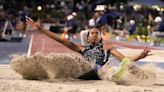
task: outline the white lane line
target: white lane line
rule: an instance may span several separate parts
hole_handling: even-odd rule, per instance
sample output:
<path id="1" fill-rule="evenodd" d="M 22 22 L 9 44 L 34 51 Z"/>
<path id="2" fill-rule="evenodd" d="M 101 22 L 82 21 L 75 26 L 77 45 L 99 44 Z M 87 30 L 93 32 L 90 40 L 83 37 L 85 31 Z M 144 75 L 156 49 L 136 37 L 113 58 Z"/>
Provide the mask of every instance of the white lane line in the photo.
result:
<path id="1" fill-rule="evenodd" d="M 31 37 L 28 50 L 27 55 L 27 57 L 30 57 L 31 53 L 32 45 L 33 41 L 33 37 L 34 37 L 32 33 Z"/>
<path id="2" fill-rule="evenodd" d="M 164 63 L 164 60 L 156 60 L 146 59 L 142 59 L 144 60 L 140 60 L 136 62 L 146 62 L 149 63 L 147 62 L 152 63 Z"/>

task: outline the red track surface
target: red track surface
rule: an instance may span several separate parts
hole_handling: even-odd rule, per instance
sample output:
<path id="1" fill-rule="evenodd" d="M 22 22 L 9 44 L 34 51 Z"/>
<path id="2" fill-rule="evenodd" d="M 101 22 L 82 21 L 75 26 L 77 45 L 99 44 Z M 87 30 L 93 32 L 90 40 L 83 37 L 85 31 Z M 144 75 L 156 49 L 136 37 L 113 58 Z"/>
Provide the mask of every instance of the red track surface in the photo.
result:
<path id="1" fill-rule="evenodd" d="M 55 41 L 43 34 L 33 34 L 33 38 L 31 50 L 31 54 L 29 55 L 35 54 L 37 52 L 46 53 L 44 54 L 55 52 L 74 52 L 72 51 L 63 45 L 59 43 L 56 41 Z"/>
<path id="2" fill-rule="evenodd" d="M 130 44 L 126 42 L 114 41 L 109 41 L 106 43 L 112 44 L 116 46 L 124 47 L 125 48 L 138 49 L 144 49 L 146 47 L 143 45 L 136 45 Z M 164 49 L 159 48 L 155 47 L 149 47 L 151 46 L 147 47 L 152 50 L 164 50 Z"/>
<path id="3" fill-rule="evenodd" d="M 55 52 L 74 52 L 72 51 L 63 45 L 59 43 L 58 42 L 53 40 L 45 35 L 41 33 L 36 33 L 34 34 L 33 34 L 31 48 L 29 48 L 31 52 L 30 51 L 30 55 L 31 55 L 37 52 L 46 53 L 44 54 Z M 112 44 L 116 46 L 122 47 L 125 48 L 140 49 L 142 49 L 146 46 L 139 46 L 130 44 L 126 42 L 109 41 L 108 41 L 106 41 L 107 43 Z M 161 50 L 160 48 L 150 47 L 148 48 L 156 50 Z"/>

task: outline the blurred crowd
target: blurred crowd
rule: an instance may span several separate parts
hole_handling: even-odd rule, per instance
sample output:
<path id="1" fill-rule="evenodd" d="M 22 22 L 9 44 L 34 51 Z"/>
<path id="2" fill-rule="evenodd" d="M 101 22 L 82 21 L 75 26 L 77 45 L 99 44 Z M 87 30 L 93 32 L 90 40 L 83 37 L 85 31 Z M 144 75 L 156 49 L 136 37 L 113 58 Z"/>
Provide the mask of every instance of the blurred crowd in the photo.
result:
<path id="1" fill-rule="evenodd" d="M 52 23 L 58 26 L 63 25 L 60 31 L 64 34 L 62 36 L 66 38 L 67 39 L 71 39 L 76 38 L 78 33 L 82 32 L 83 29 L 87 32 L 88 29 L 93 26 L 98 25 L 101 27 L 103 35 L 108 37 L 110 38 L 114 37 L 117 40 L 137 41 L 144 42 L 149 42 L 151 46 L 152 45 L 157 45 L 159 40 L 158 41 L 158 37 L 163 37 L 164 35 L 164 12 L 160 12 L 156 10 L 146 7 L 142 7 L 138 10 L 134 10 L 133 6 L 125 5 L 127 4 L 121 5 L 111 5 L 105 2 L 109 1 L 107 0 L 99 0 L 99 2 L 96 0 L 76 0 L 72 3 L 71 1 L 67 0 L 60 1 L 58 0 L 52 1 L 54 0 L 43 1 L 45 0 L 37 1 L 27 1 L 26 4 L 22 4 L 22 6 L 17 5 L 17 1 L 20 1 L 18 0 L 14 0 L 9 4 L 5 3 L 9 0 L 4 1 L 0 0 L 0 38 L 6 37 L 8 40 L 7 35 L 12 35 L 12 31 L 10 30 L 15 30 L 20 32 L 19 36 L 23 38 L 26 37 L 26 17 L 24 16 L 29 16 L 35 20 L 40 22 L 41 24 L 46 23 Z M 40 6 L 39 10 L 38 6 Z"/>

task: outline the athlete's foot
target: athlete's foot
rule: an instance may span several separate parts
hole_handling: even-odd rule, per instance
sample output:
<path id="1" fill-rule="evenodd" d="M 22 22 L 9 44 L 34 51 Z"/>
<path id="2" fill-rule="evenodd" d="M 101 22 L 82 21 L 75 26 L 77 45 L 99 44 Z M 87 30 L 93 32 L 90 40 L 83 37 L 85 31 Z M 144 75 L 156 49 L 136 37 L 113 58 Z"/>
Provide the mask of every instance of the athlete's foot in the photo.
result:
<path id="1" fill-rule="evenodd" d="M 124 58 L 120 64 L 118 69 L 114 74 L 112 77 L 112 80 L 115 81 L 119 81 L 122 76 L 129 70 L 129 66 L 131 63 L 129 59 L 128 58 Z"/>

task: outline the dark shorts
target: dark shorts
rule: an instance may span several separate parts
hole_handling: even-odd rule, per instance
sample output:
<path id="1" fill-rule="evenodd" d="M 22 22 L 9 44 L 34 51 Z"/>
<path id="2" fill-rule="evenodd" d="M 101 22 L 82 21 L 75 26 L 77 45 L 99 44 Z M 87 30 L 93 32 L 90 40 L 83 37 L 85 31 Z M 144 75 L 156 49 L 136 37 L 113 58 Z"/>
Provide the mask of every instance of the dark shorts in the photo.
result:
<path id="1" fill-rule="evenodd" d="M 97 64 L 96 64 L 93 70 L 90 71 L 79 77 L 79 79 L 90 80 L 100 80 L 100 79 L 97 73 L 99 69 L 101 69 L 102 66 Z"/>
<path id="2" fill-rule="evenodd" d="M 89 80 L 100 80 L 99 76 L 98 76 L 97 72 L 94 71 L 96 70 L 92 70 L 88 72 L 78 78 L 78 79 Z"/>

